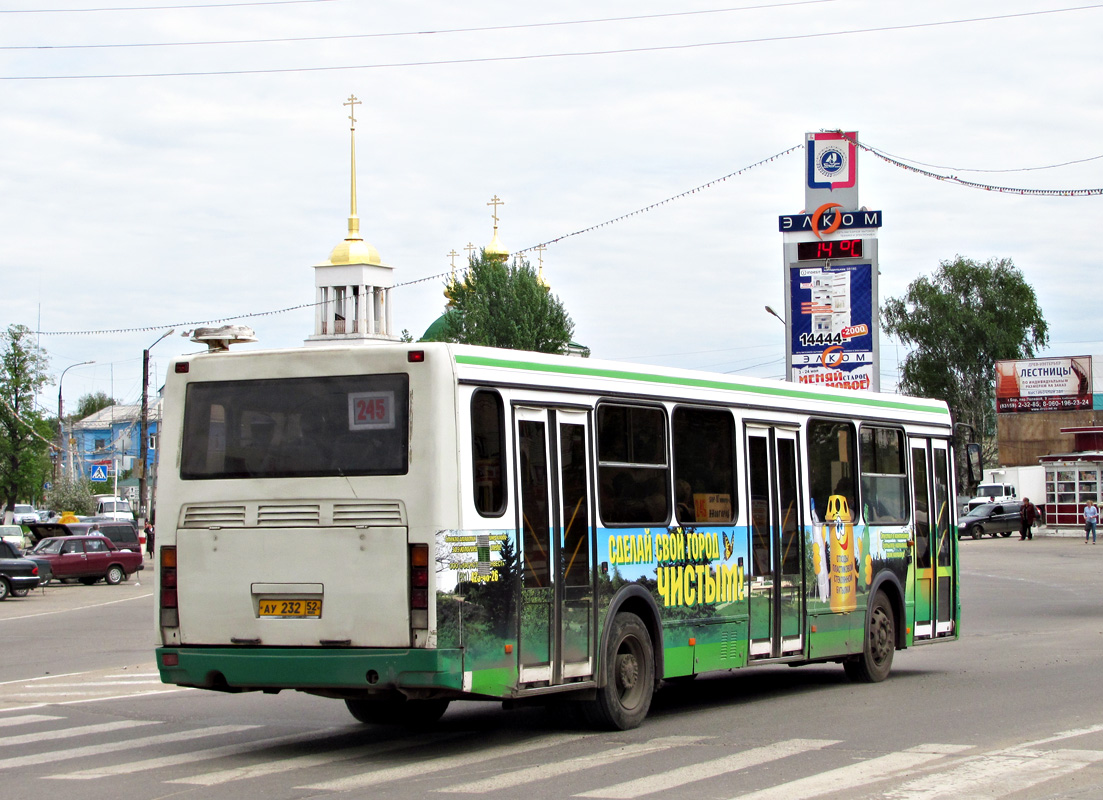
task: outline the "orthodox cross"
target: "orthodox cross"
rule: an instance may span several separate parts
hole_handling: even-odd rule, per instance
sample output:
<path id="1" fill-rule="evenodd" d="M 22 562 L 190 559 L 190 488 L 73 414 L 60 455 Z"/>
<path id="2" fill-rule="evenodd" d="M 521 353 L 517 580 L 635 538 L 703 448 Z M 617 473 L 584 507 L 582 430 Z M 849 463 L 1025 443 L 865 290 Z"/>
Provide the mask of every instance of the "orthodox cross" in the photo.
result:
<path id="1" fill-rule="evenodd" d="M 355 130 L 355 105 L 362 104 L 362 101 L 357 100 L 354 95 L 350 95 L 349 100 L 342 104 L 350 107 L 350 113 L 349 118 L 351 122 L 350 130 Z"/>
<path id="2" fill-rule="evenodd" d="M 495 230 L 497 227 L 499 219 L 497 213 L 497 207 L 500 205 L 504 205 L 504 201 L 503 201 L 495 195 L 490 202 L 487 203 L 488 206 L 493 206 L 493 217 Z"/>

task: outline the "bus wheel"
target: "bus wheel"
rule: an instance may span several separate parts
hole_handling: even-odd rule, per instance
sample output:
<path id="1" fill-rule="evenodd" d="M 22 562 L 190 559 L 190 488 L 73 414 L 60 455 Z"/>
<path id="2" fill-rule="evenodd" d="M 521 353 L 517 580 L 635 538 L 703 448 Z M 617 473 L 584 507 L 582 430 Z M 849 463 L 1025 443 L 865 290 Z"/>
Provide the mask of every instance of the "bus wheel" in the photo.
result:
<path id="1" fill-rule="evenodd" d="M 603 659 L 604 686 L 598 689 L 596 698 L 587 705 L 587 716 L 592 726 L 611 730 L 626 730 L 639 726 L 648 712 L 653 695 L 655 666 L 651 640 L 646 628 L 638 616 L 631 613 L 619 613 L 615 617 L 609 639 L 609 647 Z"/>
<path id="2" fill-rule="evenodd" d="M 851 657 L 844 662 L 844 668 L 848 677 L 854 682 L 880 682 L 888 676 L 891 669 L 895 646 L 895 622 L 891 607 L 884 593 L 879 591 L 870 604 L 866 635 L 862 653 Z"/>
<path id="3" fill-rule="evenodd" d="M 358 721 L 368 724 L 392 725 L 416 728 L 429 726 L 438 721 L 448 707 L 450 701 L 446 699 L 418 700 L 411 700 L 397 692 L 386 696 L 366 698 L 346 699 L 345 703 L 349 711 Z"/>

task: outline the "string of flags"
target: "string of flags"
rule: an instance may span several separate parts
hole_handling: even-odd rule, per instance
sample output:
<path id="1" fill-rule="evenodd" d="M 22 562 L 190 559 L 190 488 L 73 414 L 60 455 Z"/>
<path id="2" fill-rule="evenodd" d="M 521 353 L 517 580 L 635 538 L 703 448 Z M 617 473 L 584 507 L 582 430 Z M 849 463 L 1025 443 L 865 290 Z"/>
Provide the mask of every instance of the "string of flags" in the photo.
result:
<path id="1" fill-rule="evenodd" d="M 1076 197 L 1103 195 L 1103 188 L 1077 189 L 1032 189 L 1001 186 L 965 180 L 955 175 L 945 175 L 905 163 L 859 141 L 848 136 L 842 131 L 837 132 L 857 147 L 892 165 L 929 178 L 955 183 L 962 186 L 993 192 L 1029 196 Z"/>
<path id="2" fill-rule="evenodd" d="M 71 331 L 36 331 L 36 335 L 51 336 L 84 335 L 130 333 L 158 331 L 167 328 L 183 328 L 203 326 L 243 319 L 275 315 L 305 308 L 315 307 L 321 303 L 315 302 L 275 310 L 247 313 L 214 319 L 198 321 L 167 323 L 140 327 Z"/>
<path id="3" fill-rule="evenodd" d="M 1001 186 L 966 180 L 955 175 L 943 174 L 909 164 L 848 136 L 842 130 L 837 132 L 857 147 L 890 164 L 925 177 L 992 192 L 1030 196 L 1075 197 L 1103 195 L 1103 188 L 1075 189 L 1032 189 Z M 514 256 L 529 252 L 612 225 L 713 187 L 750 170 L 772 162 L 805 147 L 802 143 L 675 195 L 605 221 L 545 241 L 516 251 Z M 53 336 L 134 333 L 161 330 L 168 327 L 185 328 L 279 314 L 315 306 L 319 303 L 307 303 L 275 310 L 248 313 L 201 321 L 166 323 L 142 327 L 72 331 L 38 331 L 38 335 Z M 451 270 L 395 284 L 393 288 L 404 287 L 451 276 Z"/>
<path id="4" fill-rule="evenodd" d="M 556 243 L 571 237 L 591 232 L 604 227 L 615 224 L 630 218 L 653 210 L 664 205 L 710 188 L 731 178 L 737 177 L 752 169 L 774 161 L 795 151 L 803 149 L 804 145 L 799 144 L 728 174 L 710 181 L 706 183 L 636 210 L 597 224 L 554 238 L 533 246 L 517 251 L 519 253 L 527 252 L 551 244 Z"/>

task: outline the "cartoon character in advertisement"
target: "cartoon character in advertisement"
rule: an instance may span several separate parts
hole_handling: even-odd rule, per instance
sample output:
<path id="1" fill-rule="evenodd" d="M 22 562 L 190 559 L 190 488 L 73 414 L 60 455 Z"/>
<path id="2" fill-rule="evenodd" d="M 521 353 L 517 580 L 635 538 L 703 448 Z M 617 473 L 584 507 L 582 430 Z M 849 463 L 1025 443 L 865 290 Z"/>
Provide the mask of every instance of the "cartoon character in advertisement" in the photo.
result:
<path id="1" fill-rule="evenodd" d="M 855 552 L 862 546 L 855 540 L 851 516 L 846 498 L 840 495 L 830 495 L 825 516 L 825 535 L 829 540 L 830 592 L 830 609 L 835 612 L 853 611 L 856 607 L 857 579 L 857 564 L 861 554 Z"/>

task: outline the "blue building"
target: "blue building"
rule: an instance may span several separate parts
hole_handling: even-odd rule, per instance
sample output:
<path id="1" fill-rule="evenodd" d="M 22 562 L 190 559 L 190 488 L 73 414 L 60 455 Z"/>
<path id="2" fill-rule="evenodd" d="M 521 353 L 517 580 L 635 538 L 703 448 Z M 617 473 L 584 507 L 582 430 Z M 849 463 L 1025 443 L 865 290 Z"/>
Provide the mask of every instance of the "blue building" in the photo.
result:
<path id="1" fill-rule="evenodd" d="M 108 484 L 114 485 L 113 469 L 118 469 L 119 475 L 135 469 L 140 459 L 141 405 L 116 405 L 105 408 L 73 424 L 71 429 L 70 450 L 66 458 L 76 476 L 91 477 L 94 464 L 111 464 Z M 161 415 L 161 399 L 150 402 L 147 415 L 148 450 L 146 463 L 147 475 L 155 475 L 158 451 L 158 434 Z M 111 490 L 105 487 L 105 494 Z"/>

